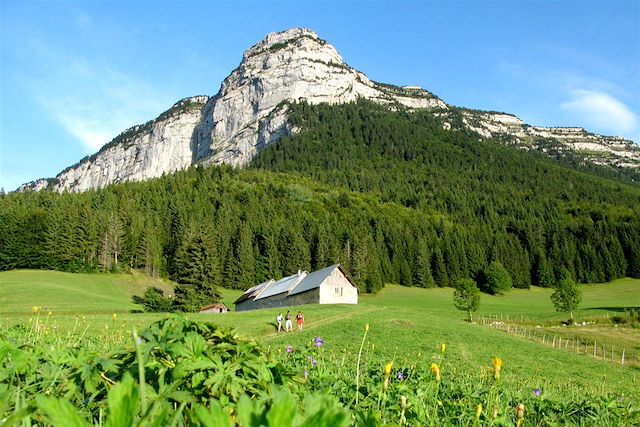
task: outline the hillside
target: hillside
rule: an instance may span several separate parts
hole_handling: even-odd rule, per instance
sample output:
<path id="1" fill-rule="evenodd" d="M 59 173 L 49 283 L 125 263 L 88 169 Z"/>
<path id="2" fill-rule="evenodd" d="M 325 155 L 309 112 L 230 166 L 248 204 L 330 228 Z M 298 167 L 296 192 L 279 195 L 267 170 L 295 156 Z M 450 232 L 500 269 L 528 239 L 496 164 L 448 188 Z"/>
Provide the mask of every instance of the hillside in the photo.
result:
<path id="1" fill-rule="evenodd" d="M 640 187 L 596 172 L 575 170 L 535 152 L 514 150 L 492 142 L 476 143 L 474 134 L 464 130 L 448 131 L 429 112 L 393 112 L 368 101 L 337 105 L 291 104 L 292 122 L 301 132 L 261 152 L 250 169 L 238 170 L 225 167 L 195 168 L 146 182 L 125 184 L 79 194 L 27 193 L 7 195 L 0 200 L 0 269 L 29 268 L 51 268 L 69 271 L 115 271 L 139 269 L 154 277 L 179 278 L 190 248 L 202 250 L 211 283 L 243 290 L 270 278 L 284 276 L 300 269 L 315 270 L 340 261 L 363 291 L 377 291 L 384 282 L 423 287 L 446 286 L 463 277 L 477 277 L 492 260 L 502 262 L 513 279 L 514 287 L 551 286 L 557 278 L 569 274 L 580 282 L 602 282 L 623 276 L 640 277 Z"/>
<path id="2" fill-rule="evenodd" d="M 580 128 L 550 128 L 530 126 L 511 114 L 472 110 L 451 106 L 427 90 L 412 86 L 401 87 L 372 81 L 363 73 L 349 66 L 334 47 L 311 30 L 296 28 L 270 34 L 245 52 L 239 65 L 222 83 L 216 96 L 197 96 L 183 99 L 153 120 L 124 131 L 94 154 L 65 169 L 54 178 L 43 179 L 23 185 L 20 190 L 84 191 L 122 182 L 142 181 L 198 165 L 228 165 L 245 166 L 260 152 L 285 136 L 296 134 L 299 130 L 290 120 L 289 103 L 303 101 L 310 104 L 343 104 L 365 99 L 392 110 L 421 111 L 442 119 L 440 125 L 445 130 L 470 132 L 476 141 L 495 141 L 522 150 L 536 150 L 549 156 L 566 159 L 581 167 L 601 166 L 603 170 L 638 181 L 640 172 L 640 147 L 622 138 L 597 135 Z"/>

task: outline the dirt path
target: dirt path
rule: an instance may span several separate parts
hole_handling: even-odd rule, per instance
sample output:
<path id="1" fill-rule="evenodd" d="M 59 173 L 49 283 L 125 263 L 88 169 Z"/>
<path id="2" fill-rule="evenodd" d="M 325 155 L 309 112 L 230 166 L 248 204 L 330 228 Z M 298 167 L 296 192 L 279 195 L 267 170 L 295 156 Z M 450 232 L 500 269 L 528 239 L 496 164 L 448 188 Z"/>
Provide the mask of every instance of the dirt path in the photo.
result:
<path id="1" fill-rule="evenodd" d="M 312 330 L 324 325 L 344 320 L 351 319 L 373 312 L 379 311 L 383 311 L 387 309 L 386 307 L 370 307 L 361 311 L 347 313 L 343 313 L 325 317 L 322 317 L 321 319 L 306 323 L 305 321 L 304 330 Z M 273 332 L 262 337 L 267 338 L 274 338 L 280 335 L 277 332 Z M 294 329 L 296 326 L 294 322 Z"/>

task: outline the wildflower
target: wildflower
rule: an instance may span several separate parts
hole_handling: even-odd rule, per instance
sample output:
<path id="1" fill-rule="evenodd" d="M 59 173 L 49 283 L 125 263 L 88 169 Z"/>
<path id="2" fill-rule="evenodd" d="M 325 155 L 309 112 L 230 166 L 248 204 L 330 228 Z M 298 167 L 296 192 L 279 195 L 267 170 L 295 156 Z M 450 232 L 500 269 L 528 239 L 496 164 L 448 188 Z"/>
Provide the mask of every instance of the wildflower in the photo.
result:
<path id="1" fill-rule="evenodd" d="M 479 403 L 476 410 L 476 420 L 480 420 L 479 419 L 481 415 L 483 410 L 483 406 L 482 403 Z"/>
<path id="2" fill-rule="evenodd" d="M 369 330 L 369 324 L 367 324 L 369 323 L 365 324 L 365 332 L 368 332 Z"/>
<path id="3" fill-rule="evenodd" d="M 524 416 L 525 408 L 523 404 L 518 404 L 516 408 L 517 422 L 516 426 L 519 427 L 524 423 Z"/>
<path id="4" fill-rule="evenodd" d="M 533 394 L 538 397 L 541 396 L 541 389 L 537 388 L 533 390 Z"/>
<path id="5" fill-rule="evenodd" d="M 396 377 L 399 381 L 403 381 L 405 378 L 402 371 L 399 371 L 396 376 Z"/>
<path id="6" fill-rule="evenodd" d="M 441 380 L 441 376 L 439 367 L 436 363 L 432 363 L 431 368 L 431 372 L 435 377 L 437 383 L 438 381 L 438 384 Z"/>
<path id="7" fill-rule="evenodd" d="M 40 312 L 41 308 L 40 306 L 33 306 L 32 308 L 32 312 L 35 314 Z"/>
<path id="8" fill-rule="evenodd" d="M 406 396 L 401 396 L 401 409 L 400 424 L 402 424 L 406 423 L 405 411 L 406 411 L 407 404 L 407 400 Z"/>
<path id="9" fill-rule="evenodd" d="M 317 363 L 318 362 L 314 359 L 312 359 L 311 363 L 312 367 L 316 367 Z"/>
<path id="10" fill-rule="evenodd" d="M 494 379 L 498 380 L 500 377 L 501 368 L 503 363 L 502 359 L 498 358 L 494 358 L 492 361 L 493 368 L 494 372 Z"/>
<path id="11" fill-rule="evenodd" d="M 139 337 L 137 337 L 136 341 L 137 345 L 141 345 L 142 343 L 142 339 Z"/>
<path id="12" fill-rule="evenodd" d="M 443 343 L 441 345 L 441 354 L 445 355 L 444 354 L 446 350 L 446 345 L 447 344 Z"/>
<path id="13" fill-rule="evenodd" d="M 308 372 L 309 371 L 305 369 L 304 372 L 304 378 L 307 379 L 309 374 Z"/>
<path id="14" fill-rule="evenodd" d="M 112 315 L 112 321 L 115 322 L 117 317 L 117 314 L 114 312 Z"/>
<path id="15" fill-rule="evenodd" d="M 385 391 L 388 388 L 389 384 L 389 380 L 393 365 L 393 362 L 390 362 L 384 366 L 384 384 L 383 386 Z"/>
<path id="16" fill-rule="evenodd" d="M 286 352 L 288 353 L 292 353 L 293 351 L 293 347 L 290 345 L 286 347 Z"/>
<path id="17" fill-rule="evenodd" d="M 321 347 L 324 343 L 324 341 L 319 337 L 315 337 L 314 342 L 314 346 L 317 347 Z"/>

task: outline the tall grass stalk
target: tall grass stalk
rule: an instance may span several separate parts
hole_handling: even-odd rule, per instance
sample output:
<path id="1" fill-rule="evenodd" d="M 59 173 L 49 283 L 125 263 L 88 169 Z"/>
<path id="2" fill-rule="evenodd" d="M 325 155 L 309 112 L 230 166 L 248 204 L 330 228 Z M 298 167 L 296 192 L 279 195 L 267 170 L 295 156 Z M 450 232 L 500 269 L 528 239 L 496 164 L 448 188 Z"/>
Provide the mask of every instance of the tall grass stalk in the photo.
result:
<path id="1" fill-rule="evenodd" d="M 359 397 L 360 372 L 360 365 L 362 352 L 366 338 L 367 335 L 369 330 L 369 324 L 365 324 L 365 331 L 358 354 L 356 370 L 356 395 L 355 402 L 356 406 L 358 405 Z"/>
<path id="2" fill-rule="evenodd" d="M 142 352 L 140 347 L 141 341 L 135 329 L 133 331 L 133 335 L 136 353 L 138 368 L 139 381 L 140 393 L 141 405 L 142 413 L 146 413 L 147 408 L 146 395 L 146 387 L 145 370 L 144 363 L 142 359 Z"/>

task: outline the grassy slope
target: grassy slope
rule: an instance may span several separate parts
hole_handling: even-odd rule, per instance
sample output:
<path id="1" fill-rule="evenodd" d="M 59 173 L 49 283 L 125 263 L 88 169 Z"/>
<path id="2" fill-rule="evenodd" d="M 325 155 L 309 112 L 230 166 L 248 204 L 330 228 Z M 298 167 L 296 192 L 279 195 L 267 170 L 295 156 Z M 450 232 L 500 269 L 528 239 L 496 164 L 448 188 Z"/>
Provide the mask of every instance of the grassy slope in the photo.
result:
<path id="1" fill-rule="evenodd" d="M 50 271 L 31 270 L 0 272 L 0 316 L 4 316 L 30 312 L 33 306 L 40 306 L 45 310 L 50 310 L 60 313 L 102 313 L 123 312 L 142 309 L 133 300 L 133 296 L 142 296 L 146 287 L 153 286 L 167 288 L 168 284 L 161 280 L 154 280 L 140 274 L 127 275 L 123 274 L 118 275 L 74 274 Z"/>
<path id="2" fill-rule="evenodd" d="M 443 375 L 462 374 L 480 377 L 489 369 L 491 357 L 501 357 L 505 362 L 503 382 L 527 394 L 534 388 L 543 388 L 552 395 L 610 392 L 632 395 L 638 386 L 638 368 L 619 365 L 543 346 L 538 343 L 485 326 L 463 322 L 464 314 L 453 308 L 451 289 L 422 289 L 388 286 L 377 295 L 363 295 L 358 306 L 323 306 L 313 305 L 301 307 L 308 319 L 303 333 L 275 334 L 273 330 L 277 310 L 262 310 L 224 315 L 189 315 L 194 318 L 211 320 L 219 324 L 235 328 L 242 334 L 257 338 L 269 346 L 280 348 L 290 344 L 296 347 L 309 345 L 315 335 L 325 338 L 325 350 L 354 360 L 360 344 L 365 324 L 371 325 L 365 348 L 365 360 L 394 360 L 397 365 L 428 364 L 437 359 L 440 342 L 448 343 L 447 360 L 443 368 Z M 138 308 L 132 301 L 132 294 L 140 294 L 148 284 L 143 277 L 116 275 L 74 275 L 65 273 L 34 271 L 0 272 L 0 316 L 8 323 L 29 318 L 32 305 L 48 306 L 53 312 L 52 322 L 59 322 L 60 328 L 68 327 L 77 314 L 87 315 L 94 323 L 88 333 L 99 332 L 109 340 L 103 326 L 112 325 L 122 339 L 127 339 L 127 330 L 143 325 L 161 316 L 154 314 L 138 314 L 122 312 Z M 521 313 L 537 324 L 567 317 L 554 312 L 549 299 L 550 289 L 533 289 L 529 291 L 515 290 L 502 297 L 482 296 L 480 314 L 519 317 Z M 582 286 L 583 301 L 576 318 L 620 310 L 624 307 L 640 306 L 640 280 L 623 279 L 611 284 Z M 616 332 L 637 352 L 640 348 L 640 337 L 636 329 L 620 328 Z M 223 290 L 223 297 L 228 306 L 239 295 L 239 291 Z M 110 320 L 111 311 L 119 311 L 117 323 Z"/>

